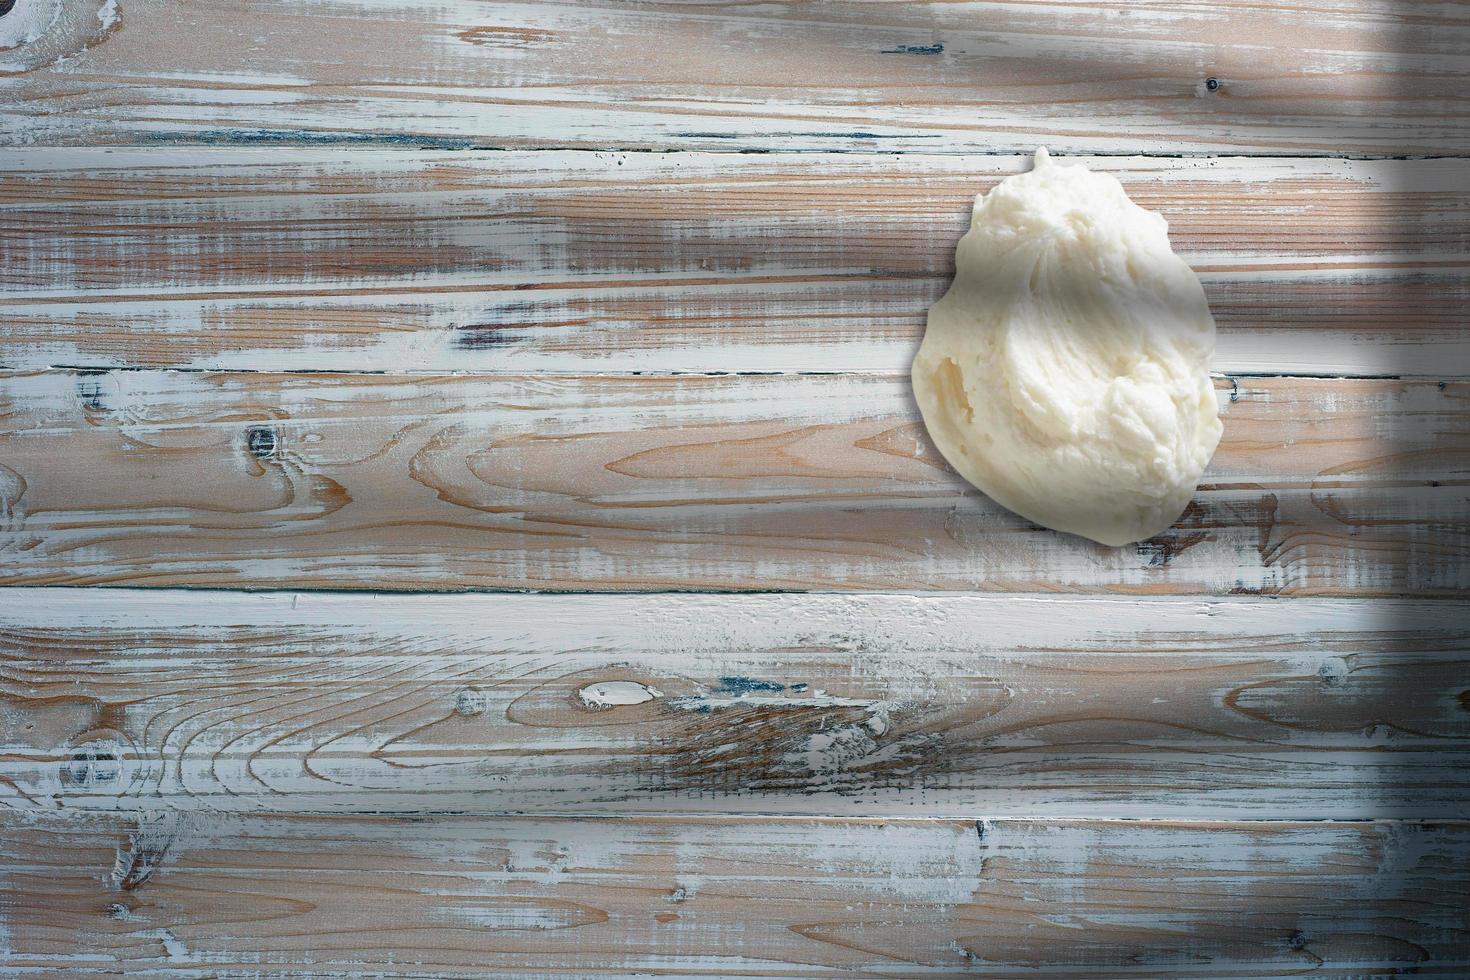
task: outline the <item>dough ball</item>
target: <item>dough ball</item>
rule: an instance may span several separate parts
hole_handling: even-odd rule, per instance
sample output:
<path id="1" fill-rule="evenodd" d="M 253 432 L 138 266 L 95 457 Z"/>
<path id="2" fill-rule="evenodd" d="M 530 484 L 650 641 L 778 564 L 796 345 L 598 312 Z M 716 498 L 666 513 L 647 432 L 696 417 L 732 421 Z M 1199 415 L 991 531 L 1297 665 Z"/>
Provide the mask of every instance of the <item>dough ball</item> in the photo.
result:
<path id="1" fill-rule="evenodd" d="M 1199 279 L 1169 245 L 1164 218 L 1132 203 L 1115 177 L 1055 163 L 1041 149 L 1030 172 L 1009 177 L 976 201 L 970 229 L 958 245 L 953 286 L 929 311 L 926 334 L 912 367 L 915 395 L 930 436 L 948 461 L 962 476 L 1003 506 L 1039 524 L 1114 546 L 1143 540 L 1167 529 L 1185 509 L 1222 434 L 1210 369 L 1216 330 Z"/>

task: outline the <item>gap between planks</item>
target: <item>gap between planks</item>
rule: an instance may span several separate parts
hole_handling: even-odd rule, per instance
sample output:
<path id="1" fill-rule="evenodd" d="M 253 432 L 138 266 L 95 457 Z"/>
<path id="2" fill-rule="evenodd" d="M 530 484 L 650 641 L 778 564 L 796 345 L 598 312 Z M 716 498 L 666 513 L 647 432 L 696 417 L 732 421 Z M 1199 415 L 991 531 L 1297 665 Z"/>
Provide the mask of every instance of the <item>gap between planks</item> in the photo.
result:
<path id="1" fill-rule="evenodd" d="M 527 372 L 524 377 L 544 377 L 552 380 L 579 378 L 593 381 L 629 378 L 752 378 L 851 377 L 888 378 L 893 372 L 877 370 L 670 370 L 591 371 L 587 372 L 546 371 Z M 228 373 L 238 375 L 264 375 L 287 378 L 296 376 L 433 378 L 438 377 L 467 379 L 487 376 L 485 372 L 470 369 L 456 370 L 411 369 L 405 370 L 367 370 L 312 368 L 277 370 L 265 368 L 231 368 Z M 24 367 L 0 363 L 0 373 L 32 373 L 38 371 L 52 371 L 73 375 L 103 375 L 115 372 L 216 375 L 224 372 L 217 368 L 116 366 L 101 364 L 55 364 Z M 1425 380 L 1415 375 L 1391 374 L 1356 374 L 1242 370 L 1238 371 L 1211 371 L 1209 377 L 1217 381 L 1286 380 L 1399 381 Z M 1440 373 L 1445 380 L 1464 380 L 1466 375 Z"/>

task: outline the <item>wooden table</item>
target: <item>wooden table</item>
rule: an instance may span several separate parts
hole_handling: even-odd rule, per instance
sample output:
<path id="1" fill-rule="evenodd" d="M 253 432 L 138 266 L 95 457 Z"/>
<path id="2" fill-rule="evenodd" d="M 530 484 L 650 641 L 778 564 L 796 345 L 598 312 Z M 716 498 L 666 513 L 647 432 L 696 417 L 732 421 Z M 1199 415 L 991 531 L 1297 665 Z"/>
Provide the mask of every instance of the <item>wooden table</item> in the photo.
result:
<path id="1" fill-rule="evenodd" d="M 0 954 L 4 975 L 696 977 L 1355 977 L 1470 976 L 1470 112 L 1470 3 L 1381 0 L 705 2 L 425 0 L 0 0 Z M 1226 435 L 1193 504 L 1173 530 L 1139 546 L 1113 550 L 1030 526 L 959 482 L 924 438 L 906 378 L 926 307 L 945 287 L 971 201 L 1043 145 L 1119 176 L 1134 199 L 1168 217 L 1175 245 L 1201 274 L 1221 328 L 1217 372 Z"/>

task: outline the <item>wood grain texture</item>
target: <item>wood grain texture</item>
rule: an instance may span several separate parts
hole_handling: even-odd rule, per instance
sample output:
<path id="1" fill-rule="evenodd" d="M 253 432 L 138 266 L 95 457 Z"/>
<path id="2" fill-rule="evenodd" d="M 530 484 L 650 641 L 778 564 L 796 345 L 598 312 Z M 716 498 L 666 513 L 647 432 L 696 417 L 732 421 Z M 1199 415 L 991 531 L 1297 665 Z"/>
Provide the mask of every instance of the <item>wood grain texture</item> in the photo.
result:
<path id="1" fill-rule="evenodd" d="M 1469 4 L 1372 0 L 708 2 L 584 0 L 0 0 L 0 586 L 0 771 L 0 974 L 279 977 L 1334 977 L 1470 975 L 1470 823 L 1425 823 L 1470 813 L 1470 424 L 1470 265 Z M 958 483 L 924 439 L 903 373 L 975 193 L 1017 169 L 1038 142 L 1119 174 L 1136 200 L 1165 214 L 1220 317 L 1226 441 L 1180 525 L 1138 548 L 1110 550 L 1029 526 Z M 251 588 L 919 591 L 925 595 L 396 595 L 22 588 L 106 584 Z M 1378 376 L 1356 380 L 1251 379 L 1276 373 Z"/>
<path id="2" fill-rule="evenodd" d="M 25 368 L 58 364 L 255 369 L 551 371 L 907 370 L 929 304 L 946 289 L 974 195 L 1031 164 L 1022 157 L 409 152 L 355 149 L 11 151 L 0 155 L 0 244 L 7 266 L 0 292 L 0 364 Z M 1219 371 L 1442 376 L 1470 372 L 1470 262 L 1470 161 L 1209 160 L 1086 158 L 1088 166 L 1117 174 L 1135 200 L 1170 220 L 1174 245 L 1201 274 L 1220 326 Z"/>
<path id="3" fill-rule="evenodd" d="M 923 436 L 906 378 L 882 375 L 679 377 L 515 377 L 51 372 L 0 376 L 0 498 L 5 504 L 3 583 L 415 588 L 968 590 L 1461 595 L 1469 584 L 1466 384 L 1362 380 L 1269 379 L 1220 383 L 1226 434 L 1196 498 L 1174 529 L 1139 546 L 1114 549 L 1037 528 L 997 507 L 951 474 Z"/>
<path id="4" fill-rule="evenodd" d="M 279 818 L 206 816 L 23 818 L 10 815 L 0 825 L 0 906 L 8 929 L 7 971 L 75 975 L 123 970 L 172 976 L 434 976 L 917 977 L 1179 978 L 1463 976 L 1470 967 L 1470 917 L 1463 900 L 1470 883 L 1470 828 L 1463 824 L 1263 824 L 721 819 L 467 819 Z"/>
<path id="5" fill-rule="evenodd" d="M 1470 18 L 1461 4 L 1407 4 L 1391 0 L 1303 0 L 1286 6 L 1233 0 L 1073 2 L 618 3 L 607 0 L 556 3 L 378 0 L 366 5 L 323 0 L 242 4 L 226 0 L 17 0 L 15 13 L 0 21 L 0 140 L 9 143 L 225 143 L 466 146 L 968 151 L 1031 150 L 1039 140 L 1065 150 L 1418 154 L 1463 154 L 1470 150 L 1470 123 L 1460 108 L 1470 40 Z"/>
<path id="6" fill-rule="evenodd" d="M 0 617 L 0 804 L 14 809 L 430 813 L 625 812 L 1171 817 L 1458 817 L 1470 807 L 1470 616 L 1456 603 L 1417 601 L 928 596 L 378 596 L 10 589 Z"/>

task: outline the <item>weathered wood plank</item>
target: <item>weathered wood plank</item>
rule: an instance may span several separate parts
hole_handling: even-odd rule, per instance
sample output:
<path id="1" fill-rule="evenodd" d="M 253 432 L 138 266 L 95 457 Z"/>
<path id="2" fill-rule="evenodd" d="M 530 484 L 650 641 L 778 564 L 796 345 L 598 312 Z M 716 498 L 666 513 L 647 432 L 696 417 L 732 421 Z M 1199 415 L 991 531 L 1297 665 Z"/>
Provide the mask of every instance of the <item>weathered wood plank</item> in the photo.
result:
<path id="1" fill-rule="evenodd" d="M 1030 162 L 1019 157 L 526 153 L 425 153 L 354 150 L 209 150 L 16 151 L 0 154 L 0 242 L 7 270 L 0 288 L 0 364 L 26 368 L 59 364 L 260 369 L 550 371 L 906 370 L 930 304 L 946 287 L 973 196 Z M 1217 369 L 1234 372 L 1435 376 L 1470 372 L 1470 264 L 1470 161 L 1208 160 L 1091 158 L 1088 165 L 1118 174 L 1136 200 L 1168 217 L 1176 246 L 1201 273 L 1221 328 Z"/>
<path id="2" fill-rule="evenodd" d="M 1226 435 L 1193 505 L 1173 530 L 1137 547 L 1112 549 L 1040 529 L 1000 509 L 956 479 L 926 443 L 906 378 L 883 375 L 680 377 L 503 377 L 56 371 L 0 376 L 0 500 L 5 500 L 3 583 L 419 588 L 948 590 L 1461 594 L 1470 585 L 1466 383 L 1273 379 L 1220 383 Z"/>
<path id="3" fill-rule="evenodd" d="M 1470 883 L 1470 828 L 1463 824 L 1272 824 L 742 819 L 472 819 L 262 818 L 196 814 L 135 820 L 119 816 L 24 818 L 8 814 L 0 825 L 0 910 L 7 933 L 6 972 L 154 971 L 172 976 L 448 976 L 905 977 L 940 975 L 1077 978 L 1462 976 L 1470 966 L 1470 917 L 1463 900 Z"/>
<path id="4" fill-rule="evenodd" d="M 1454 817 L 1470 802 L 1470 615 L 1453 603 L 1407 600 L 845 596 L 369 596 L 10 589 L 0 612 L 0 803 L 18 809 L 448 812 L 736 812 L 1159 817 Z"/>
<path id="5" fill-rule="evenodd" d="M 226 0 L 20 0 L 0 22 L 0 139 L 7 143 L 322 143 L 438 146 L 553 146 L 967 151 L 1028 150 L 1040 139 L 1067 150 L 1427 154 L 1470 152 L 1470 124 L 1459 104 L 1470 63 L 1470 17 L 1462 4 L 1406 4 L 1392 0 L 1303 0 L 1289 5 L 1246 2 L 899 2 L 631 4 L 600 0 L 558 3 L 377 0 L 368 7 L 323 1 L 243 4 Z"/>

